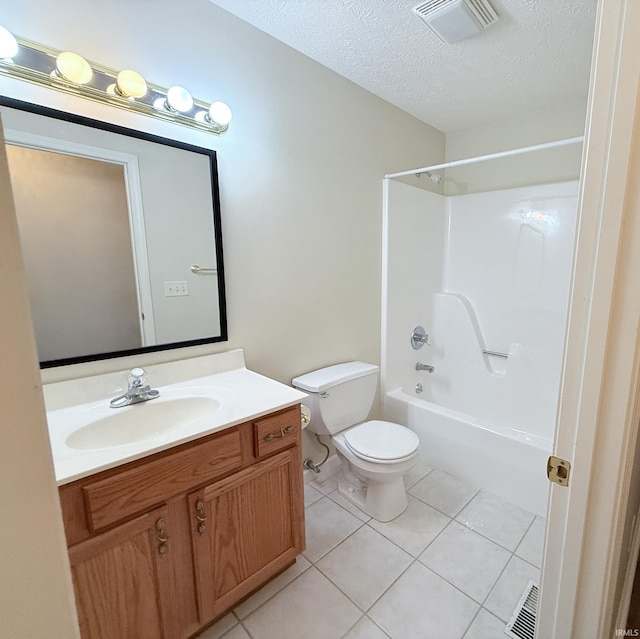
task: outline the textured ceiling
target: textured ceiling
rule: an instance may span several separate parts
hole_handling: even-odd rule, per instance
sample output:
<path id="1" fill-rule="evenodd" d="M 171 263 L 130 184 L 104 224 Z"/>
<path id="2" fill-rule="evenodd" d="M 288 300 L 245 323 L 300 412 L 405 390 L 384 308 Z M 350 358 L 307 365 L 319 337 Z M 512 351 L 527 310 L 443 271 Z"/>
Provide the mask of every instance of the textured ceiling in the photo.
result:
<path id="1" fill-rule="evenodd" d="M 596 0 L 490 0 L 500 17 L 499 21 L 475 37 L 450 45 L 442 43 L 412 11 L 421 0 L 210 0 L 215 4 L 251 24 L 423 121 L 445 132 L 449 132 L 515 115 L 547 105 L 587 97 Z"/>

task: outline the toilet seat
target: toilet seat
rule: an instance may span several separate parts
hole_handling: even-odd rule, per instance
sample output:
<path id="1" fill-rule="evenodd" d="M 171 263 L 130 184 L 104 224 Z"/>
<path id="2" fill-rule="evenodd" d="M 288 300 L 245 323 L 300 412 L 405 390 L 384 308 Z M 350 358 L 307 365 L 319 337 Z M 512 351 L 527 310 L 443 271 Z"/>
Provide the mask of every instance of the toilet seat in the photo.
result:
<path id="1" fill-rule="evenodd" d="M 415 433 L 409 429 L 396 423 L 378 420 L 372 420 L 351 428 L 343 433 L 344 441 L 353 454 L 362 459 L 385 463 L 397 462 L 415 454 L 419 445 L 419 439 Z"/>

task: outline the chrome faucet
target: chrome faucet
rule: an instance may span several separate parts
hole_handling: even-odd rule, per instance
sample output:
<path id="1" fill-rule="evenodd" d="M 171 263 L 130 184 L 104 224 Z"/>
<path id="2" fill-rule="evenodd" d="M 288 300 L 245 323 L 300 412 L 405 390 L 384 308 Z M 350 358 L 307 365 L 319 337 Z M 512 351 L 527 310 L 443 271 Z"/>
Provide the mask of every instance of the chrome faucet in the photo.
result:
<path id="1" fill-rule="evenodd" d="M 413 331 L 411 337 L 411 344 L 413 349 L 417 350 L 423 347 L 425 344 L 430 345 L 429 341 L 429 337 L 425 329 L 421 326 L 417 326 Z"/>
<path id="2" fill-rule="evenodd" d="M 113 408 L 116 408 L 147 401 L 156 398 L 160 395 L 159 391 L 151 389 L 149 385 L 146 385 L 146 372 L 141 368 L 135 368 L 130 371 L 128 379 L 128 387 L 127 392 L 111 400 L 109 405 Z"/>
<path id="3" fill-rule="evenodd" d="M 425 371 L 429 373 L 433 373 L 435 368 L 431 365 L 429 365 L 418 362 L 419 363 L 416 363 L 415 369 L 418 371 Z"/>

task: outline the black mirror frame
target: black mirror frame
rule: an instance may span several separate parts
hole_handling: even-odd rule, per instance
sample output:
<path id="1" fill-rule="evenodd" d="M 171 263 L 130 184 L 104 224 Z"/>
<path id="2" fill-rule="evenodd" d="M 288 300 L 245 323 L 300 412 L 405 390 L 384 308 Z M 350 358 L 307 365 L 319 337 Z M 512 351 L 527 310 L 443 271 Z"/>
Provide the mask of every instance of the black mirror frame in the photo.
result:
<path id="1" fill-rule="evenodd" d="M 0 95 L 0 106 L 21 110 L 35 114 L 138 139 L 209 156 L 211 173 L 212 197 L 218 288 L 218 305 L 220 317 L 220 336 L 161 344 L 120 351 L 114 351 L 39 362 L 42 369 L 160 351 L 212 343 L 228 341 L 228 335 L 222 237 L 217 159 L 216 151 L 101 121 L 7 97 Z"/>

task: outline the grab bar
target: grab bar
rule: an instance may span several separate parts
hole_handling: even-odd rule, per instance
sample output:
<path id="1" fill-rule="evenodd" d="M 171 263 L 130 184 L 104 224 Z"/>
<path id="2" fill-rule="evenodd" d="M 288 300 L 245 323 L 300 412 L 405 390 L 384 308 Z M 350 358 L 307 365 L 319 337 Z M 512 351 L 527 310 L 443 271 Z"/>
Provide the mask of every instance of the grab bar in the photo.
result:
<path id="1" fill-rule="evenodd" d="M 205 268 L 195 264 L 190 267 L 191 272 L 195 274 L 206 275 L 213 274 L 217 274 L 217 269 L 213 268 Z"/>
<path id="2" fill-rule="evenodd" d="M 482 350 L 482 353 L 486 355 L 496 356 L 498 357 L 507 358 L 509 357 L 508 353 L 494 351 L 486 350 Z"/>

